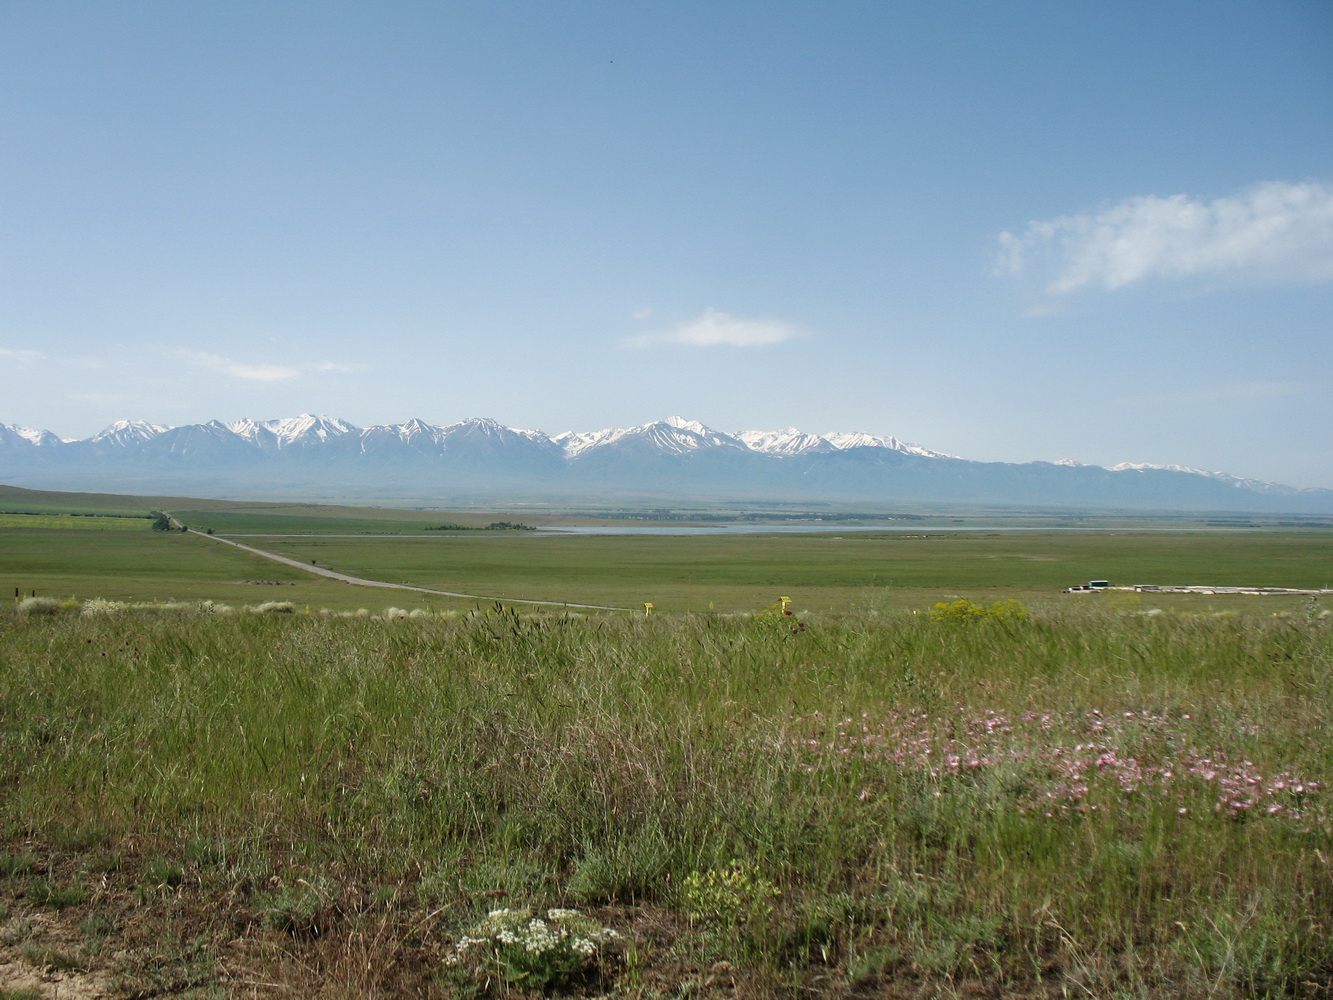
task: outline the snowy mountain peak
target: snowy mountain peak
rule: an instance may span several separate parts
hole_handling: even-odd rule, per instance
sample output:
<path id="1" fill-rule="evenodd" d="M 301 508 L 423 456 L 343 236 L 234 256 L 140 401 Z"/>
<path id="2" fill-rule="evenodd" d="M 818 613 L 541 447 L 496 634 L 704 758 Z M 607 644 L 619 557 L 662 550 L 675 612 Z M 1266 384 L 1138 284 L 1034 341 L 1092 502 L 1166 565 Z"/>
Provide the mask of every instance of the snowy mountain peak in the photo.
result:
<path id="1" fill-rule="evenodd" d="M 745 449 L 745 445 L 735 437 L 715 430 L 699 422 L 673 416 L 632 430 L 626 433 L 669 454 L 684 454 L 711 447 L 727 447 Z"/>
<path id="2" fill-rule="evenodd" d="M 359 429 L 340 419 L 314 415 L 306 413 L 293 418 L 276 419 L 264 422 L 262 426 L 273 434 L 281 445 L 313 443 L 327 441 Z"/>
<path id="3" fill-rule="evenodd" d="M 118 420 L 89 439 L 92 443 L 107 443 L 120 446 L 129 446 L 147 441 L 171 429 L 169 426 L 130 420 Z"/>
<path id="4" fill-rule="evenodd" d="M 705 437 L 714 433 L 710 428 L 700 422 L 691 420 L 678 416 L 671 416 L 660 422 L 675 429 L 688 431 L 700 436 Z"/>
<path id="5" fill-rule="evenodd" d="M 8 429 L 18 437 L 37 447 L 58 445 L 62 442 L 60 438 L 51 432 L 24 426 L 14 426 Z"/>
<path id="6" fill-rule="evenodd" d="M 735 436 L 752 450 L 768 454 L 784 456 L 792 456 L 833 451 L 834 447 L 826 438 L 791 427 L 781 431 L 743 431 Z"/>
<path id="7" fill-rule="evenodd" d="M 1210 473 L 1200 470 L 1174 464 L 1168 465 L 1163 464 L 1122 462 L 1116 465 L 1107 467 L 1109 471 L 1160 471 L 1183 472 L 1206 475 L 1224 475 L 1217 473 Z"/>
<path id="8" fill-rule="evenodd" d="M 906 443 L 892 436 L 879 436 L 861 432 L 835 433 L 826 435 L 826 439 L 838 450 L 845 450 L 855 448 L 883 448 L 908 454 L 931 458 L 956 458 L 954 456 L 932 451 L 916 445 Z"/>
<path id="9" fill-rule="evenodd" d="M 1155 471 L 1187 474 L 1204 477 L 1226 483 L 1241 489 L 1263 492 L 1288 489 L 1280 484 L 1260 480 L 1238 477 L 1228 473 L 1210 471 L 1174 464 L 1133 463 L 1126 462 L 1113 466 L 1107 467 L 1110 472 L 1140 471 Z"/>
<path id="10" fill-rule="evenodd" d="M 262 425 L 249 418 L 244 418 L 234 421 L 228 422 L 224 425 L 228 430 L 240 437 L 250 441 L 257 441 L 266 430 Z"/>
<path id="11" fill-rule="evenodd" d="M 500 435 L 516 433 L 493 418 L 487 417 L 470 417 L 443 428 L 447 431 L 467 430 L 489 434 Z"/>
<path id="12" fill-rule="evenodd" d="M 564 451 L 567 457 L 572 458 L 590 449 L 605 443 L 617 436 L 623 435 L 626 431 L 613 429 L 605 429 L 600 431 L 590 432 L 578 432 L 568 431 L 555 435 L 551 440 Z"/>
<path id="13" fill-rule="evenodd" d="M 392 428 L 397 434 L 405 440 L 410 440 L 420 437 L 437 438 L 443 429 L 414 417 L 403 423 Z"/>

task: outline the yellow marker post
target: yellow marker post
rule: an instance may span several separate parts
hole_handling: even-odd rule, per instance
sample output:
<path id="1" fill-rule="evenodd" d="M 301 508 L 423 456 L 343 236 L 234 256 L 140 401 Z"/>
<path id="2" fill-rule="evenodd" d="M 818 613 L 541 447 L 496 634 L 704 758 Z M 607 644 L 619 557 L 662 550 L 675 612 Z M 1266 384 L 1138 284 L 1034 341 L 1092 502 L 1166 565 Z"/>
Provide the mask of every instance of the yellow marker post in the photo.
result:
<path id="1" fill-rule="evenodd" d="M 645 602 L 643 606 L 645 610 L 645 616 L 651 615 L 654 605 L 650 602 Z"/>

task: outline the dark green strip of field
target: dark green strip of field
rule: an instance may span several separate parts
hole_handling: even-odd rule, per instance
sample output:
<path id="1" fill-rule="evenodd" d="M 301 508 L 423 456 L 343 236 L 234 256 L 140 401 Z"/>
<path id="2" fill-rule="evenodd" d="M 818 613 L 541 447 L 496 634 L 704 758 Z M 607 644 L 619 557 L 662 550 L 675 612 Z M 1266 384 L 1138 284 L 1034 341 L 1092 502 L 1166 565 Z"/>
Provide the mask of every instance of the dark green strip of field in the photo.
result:
<path id="1" fill-rule="evenodd" d="M 283 534 L 287 533 L 400 535 L 411 535 L 444 530 L 467 531 L 484 530 L 499 518 L 493 514 L 427 512 L 412 510 L 381 510 L 284 504 L 243 510 L 217 510 L 205 508 L 168 508 L 179 522 L 201 531 L 213 530 L 220 534 Z"/>

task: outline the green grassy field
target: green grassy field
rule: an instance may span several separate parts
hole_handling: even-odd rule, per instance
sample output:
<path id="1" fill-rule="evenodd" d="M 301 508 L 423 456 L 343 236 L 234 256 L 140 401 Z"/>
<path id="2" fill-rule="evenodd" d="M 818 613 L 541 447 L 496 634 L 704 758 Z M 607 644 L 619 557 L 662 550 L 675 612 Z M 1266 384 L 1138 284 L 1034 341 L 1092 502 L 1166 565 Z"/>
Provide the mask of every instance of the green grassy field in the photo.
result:
<path id="1" fill-rule="evenodd" d="M 751 611 L 769 604 L 780 594 L 792 597 L 802 609 L 825 612 L 846 610 L 870 600 L 904 608 L 957 597 L 1020 597 L 1026 600 L 1081 600 L 1059 594 L 1068 585 L 1102 577 L 1121 583 L 1242 585 L 1317 588 L 1333 583 L 1333 533 L 1184 533 L 982 532 L 944 533 L 853 533 L 834 535 L 441 537 L 425 539 L 271 538 L 254 541 L 271 551 L 374 579 L 509 598 L 527 597 L 604 604 L 651 602 L 662 611 Z M 1179 600 L 1171 595 L 1150 595 L 1153 601 Z M 1292 603 L 1270 598 L 1276 610 Z M 1134 595 L 1116 595 L 1115 600 L 1132 603 Z"/>
<path id="2" fill-rule="evenodd" d="M 562 995 L 641 998 L 1102 997 L 1128 999 L 1333 997 L 1333 622 L 1318 598 L 1059 593 L 1076 581 L 1322 587 L 1333 577 L 1333 532 L 1294 528 L 1238 531 L 936 531 L 700 536 L 552 536 L 523 531 L 416 535 L 424 524 L 487 523 L 498 516 L 206 503 L 24 492 L 0 519 L 0 586 L 51 596 L 0 611 L 0 997 L 425 997 Z M 154 507 L 269 549 L 358 576 L 483 595 L 626 606 L 636 612 L 576 615 L 334 583 L 192 533 L 152 531 L 141 517 Z M 528 921 L 552 906 L 538 940 Z"/>
<path id="3" fill-rule="evenodd" d="M 169 601 L 210 600 L 242 604 L 281 598 L 319 606 L 329 602 L 340 607 L 355 603 L 347 587 L 195 536 L 149 530 L 147 520 L 134 530 L 0 528 L 0 593 L 23 596 L 35 594 L 78 600 L 93 598 L 128 601 Z M 249 580 L 279 581 L 281 585 L 245 583 Z"/>
<path id="4" fill-rule="evenodd" d="M 1059 592 L 1070 584 L 1101 578 L 1118 583 L 1192 584 L 1321 588 L 1333 581 L 1333 533 L 1289 530 L 1241 532 L 873 532 L 826 535 L 636 536 L 556 536 L 527 532 L 474 532 L 403 537 L 388 536 L 237 537 L 265 550 L 361 577 L 504 600 L 540 600 L 637 608 L 650 601 L 659 612 L 751 612 L 789 595 L 803 612 L 834 613 L 868 607 L 919 609 L 955 597 L 1015 597 L 1042 605 L 1094 599 L 1130 607 L 1289 612 L 1303 605 L 1304 598 L 1121 594 L 1074 597 Z M 299 605 L 340 610 L 391 605 L 470 608 L 476 601 L 362 588 L 326 580 L 192 534 L 152 532 L 145 521 L 112 519 L 109 531 L 80 524 L 90 518 L 65 517 L 68 527 L 47 528 L 48 517 L 32 517 L 42 528 L 0 526 L 0 586 L 12 593 L 123 600 L 212 600 L 230 603 L 272 599 L 272 589 Z M 245 580 L 279 580 L 281 588 L 256 585 Z"/>
<path id="5" fill-rule="evenodd" d="M 338 997 L 540 996 L 667 997 L 1080 997 L 1155 998 L 1327 997 L 1333 989 L 1333 817 L 1326 795 L 1333 768 L 1333 633 L 1327 617 L 1141 617 L 1082 603 L 1025 618 L 935 621 L 930 615 L 844 613 L 793 630 L 795 616 L 560 616 L 493 611 L 404 620 L 189 611 L 61 613 L 0 616 L 0 986 L 9 996 Z M 491 909 L 541 912 L 559 906 L 547 927 L 581 921 L 619 936 L 588 948 L 496 939 Z"/>
<path id="6" fill-rule="evenodd" d="M 111 515 L 44 513 L 0 513 L 0 529 L 71 530 L 89 531 L 96 530 L 141 530 L 151 522 L 146 515 Z"/>

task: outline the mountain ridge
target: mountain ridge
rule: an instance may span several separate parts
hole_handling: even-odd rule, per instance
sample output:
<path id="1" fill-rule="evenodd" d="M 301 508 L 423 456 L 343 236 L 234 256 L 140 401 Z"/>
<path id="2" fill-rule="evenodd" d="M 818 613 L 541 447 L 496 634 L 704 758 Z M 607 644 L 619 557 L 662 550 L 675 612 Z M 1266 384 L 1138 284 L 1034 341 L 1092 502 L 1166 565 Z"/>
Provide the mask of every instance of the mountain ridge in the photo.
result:
<path id="1" fill-rule="evenodd" d="M 294 417 L 168 426 L 124 419 L 83 440 L 68 440 L 28 427 L 0 424 L 0 482 L 58 488 L 115 482 L 165 489 L 191 488 L 286 491 L 302 496 L 336 487 L 373 487 L 379 496 L 427 492 L 445 497 L 524 494 L 557 497 L 593 492 L 662 497 L 761 496 L 789 499 L 816 496 L 867 501 L 993 502 L 1193 510 L 1252 510 L 1256 512 L 1333 513 L 1333 490 L 1305 489 L 1186 467 L 1127 463 L 1108 468 L 1071 461 L 1014 463 L 976 462 L 884 436 L 858 432 L 814 434 L 796 429 L 727 433 L 678 415 L 632 427 L 556 434 L 507 427 L 493 418 L 474 417 L 439 426 L 417 418 L 362 428 L 340 418 L 305 413 Z"/>

